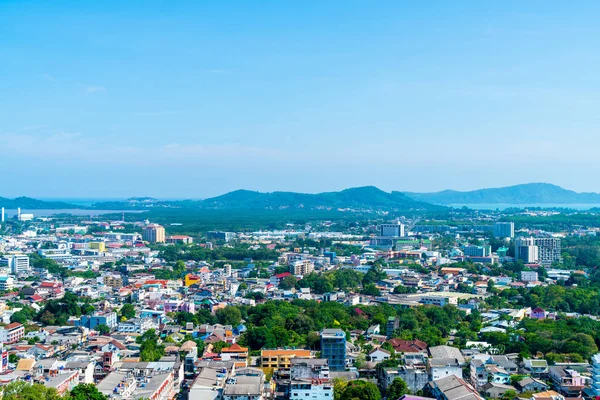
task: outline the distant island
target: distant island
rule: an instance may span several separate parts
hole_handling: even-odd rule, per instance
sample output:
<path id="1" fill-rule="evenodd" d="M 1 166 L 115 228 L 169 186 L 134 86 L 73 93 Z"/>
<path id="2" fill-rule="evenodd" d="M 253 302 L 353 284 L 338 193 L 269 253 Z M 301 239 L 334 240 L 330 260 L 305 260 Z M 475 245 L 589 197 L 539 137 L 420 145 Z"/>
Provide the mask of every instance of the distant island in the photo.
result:
<path id="1" fill-rule="evenodd" d="M 267 193 L 245 190 L 238 190 L 219 196 L 202 200 L 171 200 L 167 201 L 148 198 L 134 198 L 121 202 L 104 202 L 95 204 L 94 208 L 113 209 L 136 209 L 159 208 L 163 207 L 214 210 L 310 210 L 344 209 L 359 210 L 432 210 L 439 209 L 443 207 L 412 199 L 400 192 L 396 191 L 389 193 L 372 186 L 366 186 L 339 191 L 314 194 L 310 194 L 290 192 L 275 192 Z"/>
<path id="2" fill-rule="evenodd" d="M 336 209 L 368 211 L 440 210 L 447 206 L 462 204 L 512 204 L 517 205 L 600 204 L 600 193 L 579 193 L 546 183 L 530 183 L 499 188 L 493 188 L 462 192 L 451 190 L 429 193 L 402 192 L 398 191 L 386 192 L 373 186 L 369 186 L 346 189 L 341 191 L 312 194 L 289 192 L 273 192 L 267 193 L 245 190 L 237 190 L 218 196 L 201 200 L 162 200 L 149 197 L 134 197 L 121 201 L 105 201 L 86 206 L 58 201 L 45 201 L 27 197 L 20 197 L 12 199 L 0 197 L 0 206 L 9 209 L 19 208 L 32 210 L 43 209 L 138 210 L 169 208 L 205 210 L 327 210 Z"/>
<path id="3" fill-rule="evenodd" d="M 403 192 L 410 198 L 419 201 L 442 205 L 463 204 L 509 204 L 522 205 L 545 204 L 600 204 L 600 194 L 596 193 L 578 193 L 574 191 L 565 189 L 559 186 L 547 183 L 529 183 L 499 188 L 493 188 L 468 191 L 461 191 L 447 190 L 431 193 L 423 193 Z"/>

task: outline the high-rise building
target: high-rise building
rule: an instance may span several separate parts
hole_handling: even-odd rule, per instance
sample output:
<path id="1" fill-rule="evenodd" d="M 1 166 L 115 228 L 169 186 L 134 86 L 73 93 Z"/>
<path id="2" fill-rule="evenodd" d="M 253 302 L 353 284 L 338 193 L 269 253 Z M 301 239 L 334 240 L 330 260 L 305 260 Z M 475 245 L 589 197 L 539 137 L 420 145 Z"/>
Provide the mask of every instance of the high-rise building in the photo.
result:
<path id="1" fill-rule="evenodd" d="M 399 221 L 395 221 L 397 222 L 386 224 L 381 224 L 379 227 L 381 237 L 405 237 L 405 226 Z"/>
<path id="2" fill-rule="evenodd" d="M 346 362 L 346 335 L 344 331 L 340 329 L 324 329 L 321 333 L 321 357 L 328 360 L 329 366 L 332 371 L 341 371 L 345 370 Z"/>
<path id="3" fill-rule="evenodd" d="M 314 264 L 312 261 L 308 260 L 300 260 L 293 263 L 290 268 L 292 273 L 297 276 L 303 276 L 310 273 L 314 271 Z"/>
<path id="4" fill-rule="evenodd" d="M 561 238 L 547 237 L 539 237 L 534 239 L 535 244 L 538 248 L 538 253 L 539 261 L 542 265 L 546 266 L 550 266 L 554 262 L 562 262 L 561 242 Z"/>
<path id="5" fill-rule="evenodd" d="M 535 244 L 534 238 L 517 238 L 515 242 L 515 259 L 524 262 L 525 264 L 539 262 L 539 257 L 538 248 Z"/>
<path id="6" fill-rule="evenodd" d="M 152 243 L 165 243 L 165 230 L 163 226 L 155 224 L 149 224 L 143 228 L 142 236 L 143 240 Z"/>
<path id="7" fill-rule="evenodd" d="M 592 378 L 591 391 L 591 395 L 596 397 L 600 396 L 600 353 L 599 353 L 592 356 Z"/>
<path id="8" fill-rule="evenodd" d="M 514 238 L 514 223 L 512 222 L 497 222 L 494 226 L 493 232 L 495 237 L 500 238 Z"/>
<path id="9" fill-rule="evenodd" d="M 561 242 L 560 238 L 546 237 L 517 238 L 515 242 L 515 258 L 524 262 L 527 263 L 537 262 L 545 266 L 549 266 L 554 262 L 562 262 L 561 247 Z"/>
<path id="10" fill-rule="evenodd" d="M 487 257 L 491 255 L 491 246 L 487 245 L 481 246 L 472 245 L 468 245 L 463 248 L 464 254 L 465 256 L 476 257 Z"/>
<path id="11" fill-rule="evenodd" d="M 28 256 L 24 255 L 4 255 L 0 260 L 0 266 L 8 267 L 10 273 L 14 275 L 18 275 L 22 273 L 26 273 L 30 271 L 30 261 Z"/>

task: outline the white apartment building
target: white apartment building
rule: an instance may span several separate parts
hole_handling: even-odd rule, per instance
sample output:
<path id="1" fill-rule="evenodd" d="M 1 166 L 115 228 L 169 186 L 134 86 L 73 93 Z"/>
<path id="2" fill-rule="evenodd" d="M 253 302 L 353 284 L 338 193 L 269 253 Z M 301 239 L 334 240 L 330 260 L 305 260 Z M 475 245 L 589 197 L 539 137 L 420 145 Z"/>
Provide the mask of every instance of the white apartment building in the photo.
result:
<path id="1" fill-rule="evenodd" d="M 528 263 L 538 262 L 545 266 L 550 266 L 554 261 L 562 262 L 561 249 L 561 242 L 560 238 L 548 237 L 531 237 L 529 238 L 519 238 L 515 240 L 515 255 L 516 259 Z"/>
<path id="2" fill-rule="evenodd" d="M 0 267 L 8 267 L 12 275 L 18 275 L 22 273 L 26 273 L 30 272 L 30 261 L 28 256 L 24 255 L 4 255 L 0 260 Z"/>
<path id="3" fill-rule="evenodd" d="M 521 281 L 526 282 L 536 282 L 539 280 L 538 277 L 538 273 L 534 271 L 522 271 L 521 274 Z"/>
<path id="4" fill-rule="evenodd" d="M 427 305 L 434 305 L 442 307 L 447 304 L 457 305 L 459 300 L 455 297 L 442 296 L 430 295 L 420 297 L 419 303 Z"/>
<path id="5" fill-rule="evenodd" d="M 380 232 L 380 236 L 385 237 L 392 237 L 396 238 L 405 236 L 405 225 L 396 220 L 396 222 L 387 224 L 381 224 L 379 228 Z"/>
<path id="6" fill-rule="evenodd" d="M 0 290 L 3 291 L 12 290 L 14 287 L 14 280 L 12 277 L 4 275 L 5 276 L 0 276 Z"/>
<path id="7" fill-rule="evenodd" d="M 516 260 L 519 260 L 526 264 L 530 263 L 534 263 L 539 261 L 539 250 L 535 243 L 534 238 L 518 238 L 515 242 L 515 256 Z"/>
<path id="8" fill-rule="evenodd" d="M 117 325 L 117 331 L 120 333 L 135 333 L 142 334 L 154 327 L 154 325 L 151 318 L 137 318 L 122 322 Z"/>
<path id="9" fill-rule="evenodd" d="M 290 390 L 290 400 L 299 400 L 303 399 L 314 400 L 333 400 L 333 385 L 329 379 L 296 379 L 291 381 Z"/>
<path id="10" fill-rule="evenodd" d="M 428 367 L 431 380 L 436 380 L 450 376 L 454 375 L 455 376 L 462 379 L 463 375 L 463 371 L 461 367 L 456 359 L 444 358 L 431 358 L 428 362 Z"/>

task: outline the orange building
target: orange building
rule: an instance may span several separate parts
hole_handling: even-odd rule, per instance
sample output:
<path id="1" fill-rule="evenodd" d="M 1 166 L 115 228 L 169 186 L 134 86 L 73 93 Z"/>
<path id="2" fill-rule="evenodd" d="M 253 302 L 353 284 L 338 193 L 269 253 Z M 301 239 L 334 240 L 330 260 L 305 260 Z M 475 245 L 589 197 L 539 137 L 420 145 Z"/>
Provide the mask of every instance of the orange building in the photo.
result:
<path id="1" fill-rule="evenodd" d="M 227 348 L 223 348 L 221 351 L 221 358 L 224 362 L 229 360 L 234 361 L 236 367 L 243 367 L 247 366 L 248 354 L 248 348 L 242 347 L 237 344 L 233 344 L 233 345 Z"/>
<path id="2" fill-rule="evenodd" d="M 184 278 L 184 286 L 188 287 L 201 281 L 201 277 L 197 275 L 190 274 L 186 274 Z"/>
<path id="3" fill-rule="evenodd" d="M 261 350 L 261 367 L 266 368 L 285 369 L 290 368 L 290 358 L 314 358 L 310 350 L 298 349 L 278 349 L 274 350 Z"/>

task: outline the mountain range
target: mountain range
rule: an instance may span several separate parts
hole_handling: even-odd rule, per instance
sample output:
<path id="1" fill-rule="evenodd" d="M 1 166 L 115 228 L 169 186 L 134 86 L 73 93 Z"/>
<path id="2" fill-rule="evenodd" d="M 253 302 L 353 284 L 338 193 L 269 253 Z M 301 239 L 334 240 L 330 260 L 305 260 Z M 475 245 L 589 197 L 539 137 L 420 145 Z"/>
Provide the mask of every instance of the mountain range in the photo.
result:
<path id="1" fill-rule="evenodd" d="M 396 191 L 389 193 L 372 186 L 347 189 L 337 192 L 329 192 L 314 194 L 310 194 L 290 192 L 275 192 L 267 193 L 245 190 L 238 190 L 219 196 L 202 200 L 190 200 L 164 201 L 146 198 L 142 202 L 137 199 L 129 199 L 123 202 L 96 203 L 94 208 L 146 208 L 169 207 L 203 209 L 269 210 L 303 209 L 308 210 L 346 209 L 359 210 L 391 210 L 440 209 L 441 207 L 412 199 L 400 192 Z"/>
<path id="2" fill-rule="evenodd" d="M 7 209 L 15 209 L 19 208 L 26 209 L 71 209 L 84 208 L 79 205 L 75 205 L 60 201 L 48 201 L 40 200 L 28 197 L 18 197 L 13 199 L 2 197 L 0 197 L 0 207 L 3 207 Z"/>
<path id="3" fill-rule="evenodd" d="M 421 193 L 405 192 L 404 194 L 413 199 L 419 201 L 442 205 L 463 204 L 503 204 L 526 205 L 549 204 L 600 204 L 600 194 L 596 193 L 578 193 L 574 191 L 565 189 L 559 186 L 547 183 L 529 183 L 499 188 L 493 188 L 468 191 L 462 191 L 446 190 L 438 192 L 428 193 Z"/>
<path id="4" fill-rule="evenodd" d="M 149 197 L 136 197 L 121 201 L 100 202 L 88 207 L 56 201 L 44 201 L 26 197 L 11 199 L 0 197 L 0 206 L 9 209 L 20 207 L 24 209 L 80 209 L 84 208 L 118 210 L 142 210 L 152 208 L 170 208 L 220 210 L 303 210 L 319 210 L 344 209 L 370 211 L 433 210 L 439 210 L 446 206 L 458 204 L 504 204 L 527 205 L 562 204 L 600 204 L 600 193 L 579 193 L 546 183 L 530 183 L 521 185 L 461 192 L 452 190 L 430 193 L 399 192 L 399 191 L 386 192 L 373 186 L 353 188 L 340 191 L 311 194 L 288 192 L 275 192 L 267 193 L 245 190 L 237 190 L 215 197 L 202 200 L 160 200 Z"/>

